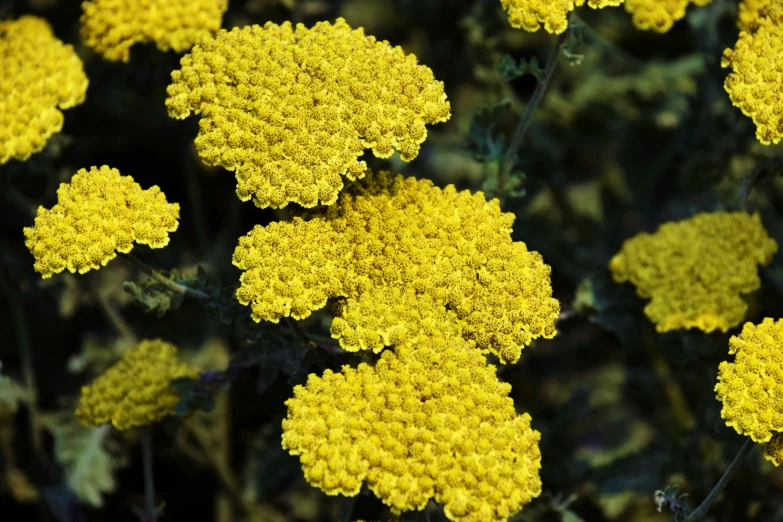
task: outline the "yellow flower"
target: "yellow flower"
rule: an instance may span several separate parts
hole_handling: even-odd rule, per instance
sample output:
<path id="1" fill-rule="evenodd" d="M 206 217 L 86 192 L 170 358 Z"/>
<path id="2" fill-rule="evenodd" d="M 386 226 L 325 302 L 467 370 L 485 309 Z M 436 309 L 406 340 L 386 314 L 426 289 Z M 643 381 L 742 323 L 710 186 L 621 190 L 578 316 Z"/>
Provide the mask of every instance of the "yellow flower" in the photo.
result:
<path id="1" fill-rule="evenodd" d="M 283 447 L 299 457 L 308 483 L 331 495 L 356 496 L 363 482 L 395 513 L 423 509 L 431 497 L 442 505 L 448 519 L 461 522 L 503 522 L 541 493 L 539 433 L 531 428 L 529 414 L 516 414 L 508 383 L 498 382 L 494 366 L 487 365 L 484 357 L 459 338 L 424 338 L 414 345 L 385 351 L 374 367 L 363 363 L 356 368 L 345 365 L 340 374 L 326 370 L 322 378 L 311 374 L 306 385 L 294 387 L 294 398 L 287 400 L 288 416 L 283 422 Z"/>
<path id="2" fill-rule="evenodd" d="M 783 466 L 783 434 L 777 433 L 764 446 L 764 458 L 772 463 L 776 466 Z"/>
<path id="3" fill-rule="evenodd" d="M 81 36 L 85 43 L 108 60 L 128 62 L 130 57 L 130 47 L 137 43 L 145 43 L 154 42 L 161 51 L 172 49 L 176 52 L 184 52 L 201 40 L 216 33 L 220 28 L 223 13 L 227 10 L 228 0 L 92 0 L 82 3 L 83 14 L 81 18 Z"/>
<path id="4" fill-rule="evenodd" d="M 294 29 L 290 23 L 246 27 L 220 32 L 216 38 L 204 41 L 181 60 L 182 68 L 173 72 L 166 103 L 171 117 L 182 119 L 193 113 L 201 115 L 199 134 L 195 143 L 204 162 L 236 171 L 238 196 L 244 201 L 252 199 L 258 207 L 281 208 L 294 201 L 305 207 L 334 203 L 343 184 L 342 175 L 351 180 L 364 176 L 365 162 L 356 160 L 370 147 L 377 158 L 388 158 L 396 149 L 405 162 L 414 159 L 427 135 L 426 125 L 449 120 L 450 112 L 442 82 L 436 81 L 430 68 L 418 64 L 416 57 L 371 36 L 365 36 L 362 28 L 352 30 L 341 17 L 333 24 L 321 22 L 309 29 L 299 23 Z"/>
<path id="5" fill-rule="evenodd" d="M 0 60 L 2 64 L 2 78 L 0 82 L 0 166 L 13 158 L 24 161 L 32 154 L 41 151 L 51 135 L 60 131 L 64 120 L 61 110 L 80 105 L 84 101 L 88 83 L 82 63 L 71 45 L 64 44 L 54 36 L 46 20 L 31 16 L 24 16 L 15 21 L 0 23 Z"/>
<path id="6" fill-rule="evenodd" d="M 726 78 L 724 86 L 734 106 L 738 107 L 744 114 L 752 119 L 757 128 L 756 137 L 763 144 L 779 143 L 783 137 L 783 70 L 780 57 L 783 53 L 783 0 L 768 0 L 767 5 L 753 6 L 745 3 L 746 9 L 740 11 L 739 25 L 747 27 L 740 34 L 734 49 L 725 49 L 721 63 L 722 67 L 731 67 L 732 71 Z M 755 19 L 751 13 L 757 13 Z"/>
<path id="7" fill-rule="evenodd" d="M 777 248 L 776 242 L 769 237 L 757 213 L 752 216 L 744 212 L 716 212 L 698 214 L 686 220 L 663 224 L 655 234 L 642 233 L 625 242 L 620 252 L 611 259 L 610 268 L 616 282 L 630 281 L 635 286 L 640 297 L 652 299 L 644 310 L 659 332 L 681 329 L 697 328 L 709 332 L 718 329 L 724 332 L 740 323 L 744 318 L 747 305 L 740 295 L 755 291 L 760 285 L 756 265 L 769 263 Z"/>
<path id="8" fill-rule="evenodd" d="M 736 355 L 733 363 L 724 361 L 719 365 L 718 382 L 715 387 L 716 398 L 724 404 L 721 413 L 727 425 L 732 427 L 739 433 L 750 437 L 755 442 L 768 442 L 783 431 L 783 320 L 776 321 L 766 317 L 759 326 L 746 322 L 740 335 L 731 337 L 729 353 Z M 768 449 L 775 455 L 780 455 L 779 438 Z"/>
<path id="9" fill-rule="evenodd" d="M 180 378 L 194 378 L 198 376 L 198 370 L 178 361 L 176 346 L 157 339 L 143 341 L 123 354 L 121 359 L 90 385 L 82 387 L 79 407 L 75 413 L 80 422 L 95 426 L 111 422 L 117 430 L 125 430 L 134 427 L 152 424 L 173 413 L 179 398 L 169 386 L 170 381 Z"/>
<path id="10" fill-rule="evenodd" d="M 232 262 L 243 271 L 237 299 L 252 308 L 253 319 L 277 322 L 282 316 L 303 319 L 335 297 L 345 298 L 337 309 L 331 332 L 345 350 L 381 350 L 386 346 L 410 342 L 432 331 L 447 329 L 474 343 L 481 351 L 497 353 L 503 362 L 516 362 L 523 347 L 537 337 L 552 338 L 555 334 L 554 320 L 559 314 L 559 302 L 551 296 L 550 268 L 538 253 L 529 251 L 524 243 L 511 241 L 512 213 L 502 213 L 497 200 L 486 201 L 482 193 L 459 192 L 451 185 L 442 190 L 428 181 L 380 172 L 369 176 L 345 189 L 336 204 L 297 216 L 292 221 L 255 227 L 247 236 L 241 237 Z"/>
<path id="11" fill-rule="evenodd" d="M 501 0 L 502 7 L 508 12 L 510 24 L 515 28 L 520 28 L 530 32 L 535 32 L 543 26 L 546 31 L 550 33 L 559 34 L 566 30 L 568 23 L 567 19 L 570 12 L 577 7 L 585 4 L 585 0 Z M 587 0 L 587 4 L 591 7 L 597 9 L 609 6 L 619 6 L 623 0 Z"/>
<path id="12" fill-rule="evenodd" d="M 84 273 L 92 269 L 98 269 L 116 257 L 116 251 L 127 253 L 131 251 L 134 241 L 160 249 L 169 243 L 169 234 L 178 228 L 179 204 L 167 202 L 165 196 L 156 185 L 144 191 L 130 176 L 121 176 L 118 170 L 104 166 L 79 170 L 68 183 L 62 183 L 57 191 L 58 203 L 49 210 L 39 206 L 34 226 L 24 228 L 25 244 L 35 258 L 35 269 L 45 279 L 67 268 L 72 273 Z"/>
<path id="13" fill-rule="evenodd" d="M 632 20 L 635 27 L 641 30 L 651 30 L 660 33 L 664 33 L 669 31 L 675 22 L 685 17 L 687 7 L 691 4 L 702 6 L 709 4 L 713 0 L 625 0 L 625 8 L 628 13 L 632 14 Z"/>
<path id="14" fill-rule="evenodd" d="M 737 24 L 740 29 L 747 31 L 752 29 L 759 18 L 767 15 L 759 13 L 768 13 L 770 9 L 779 9 L 783 4 L 780 0 L 741 0 L 739 4 Z"/>

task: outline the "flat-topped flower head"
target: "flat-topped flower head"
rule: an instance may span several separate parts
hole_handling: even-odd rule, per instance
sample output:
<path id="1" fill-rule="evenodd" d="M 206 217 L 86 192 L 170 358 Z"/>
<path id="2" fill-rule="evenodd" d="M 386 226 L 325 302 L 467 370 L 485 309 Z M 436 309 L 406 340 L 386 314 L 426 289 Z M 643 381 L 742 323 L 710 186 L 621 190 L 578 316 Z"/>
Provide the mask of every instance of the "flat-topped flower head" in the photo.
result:
<path id="1" fill-rule="evenodd" d="M 726 79 L 724 85 L 734 106 L 740 109 L 743 114 L 751 118 L 756 126 L 756 137 L 761 143 L 766 145 L 779 143 L 783 137 L 783 63 L 780 58 L 783 53 L 783 0 L 767 0 L 762 6 L 757 2 L 742 3 L 746 8 L 740 10 L 739 24 L 743 28 L 734 49 L 725 49 L 721 63 L 722 67 L 732 69 Z"/>
<path id="2" fill-rule="evenodd" d="M 699 6 L 705 6 L 713 0 L 625 0 L 624 5 L 626 11 L 632 15 L 632 20 L 635 27 L 641 30 L 648 30 L 660 33 L 664 33 L 669 31 L 673 27 L 674 23 L 684 18 L 688 7 L 692 4 Z"/>
<path id="3" fill-rule="evenodd" d="M 165 196 L 156 185 L 144 191 L 130 176 L 122 176 L 117 169 L 103 166 L 79 170 L 68 183 L 62 183 L 57 192 L 58 202 L 50 210 L 39 206 L 34 226 L 24 228 L 25 244 L 35 258 L 35 269 L 45 279 L 67 268 L 72 273 L 84 273 L 92 269 L 98 269 L 116 257 L 116 252 L 127 253 L 132 250 L 134 242 L 148 245 L 152 248 L 162 248 L 169 243 L 169 234 L 178 228 L 179 204 L 167 202 Z"/>
<path id="4" fill-rule="evenodd" d="M 741 296 L 760 288 L 757 265 L 769 263 L 777 248 L 777 244 L 767 233 L 757 213 L 752 216 L 744 212 L 714 212 L 697 214 L 689 219 L 663 224 L 655 234 L 641 233 L 625 242 L 620 252 L 611 259 L 610 268 L 616 283 L 629 281 L 635 286 L 639 297 L 651 299 L 644 310 L 659 332 L 695 328 L 708 332 L 718 329 L 724 332 L 742 322 L 748 305 Z"/>
<path id="5" fill-rule="evenodd" d="M 734 362 L 723 361 L 719 367 L 718 382 L 715 388 L 717 399 L 723 403 L 721 414 L 727 425 L 732 427 L 740 434 L 751 437 L 753 441 L 763 443 L 767 442 L 783 433 L 783 320 L 776 321 L 766 317 L 759 326 L 746 322 L 741 333 L 730 339 L 730 353 L 735 355 Z M 780 455 L 780 440 L 776 439 L 769 450 L 774 455 Z"/>
<path id="6" fill-rule="evenodd" d="M 179 397 L 169 386 L 170 381 L 181 378 L 196 378 L 199 371 L 178 360 L 176 346 L 158 339 L 142 341 L 134 347 L 123 353 L 121 359 L 89 385 L 82 388 L 79 408 L 74 412 L 81 423 L 95 426 L 110 423 L 117 429 L 122 430 L 152 424 L 173 413 Z"/>
<path id="7" fill-rule="evenodd" d="M 130 48 L 137 43 L 155 43 L 160 50 L 165 51 L 171 49 L 179 53 L 189 50 L 193 45 L 206 38 L 213 35 L 220 29 L 222 17 L 228 6 L 228 0 L 92 0 L 82 3 L 81 34 L 83 41 L 106 60 L 128 62 L 130 57 Z"/>
<path id="8" fill-rule="evenodd" d="M 343 185 L 343 175 L 351 180 L 364 176 L 365 163 L 357 159 L 369 147 L 377 158 L 388 158 L 396 149 L 405 162 L 414 159 L 427 135 L 426 125 L 449 120 L 450 110 L 442 82 L 436 81 L 430 68 L 417 63 L 416 57 L 349 26 L 340 18 L 333 24 L 321 22 L 309 29 L 299 23 L 295 28 L 289 23 L 222 30 L 216 37 L 203 42 L 181 59 L 181 69 L 173 72 L 166 103 L 171 117 L 183 119 L 193 113 L 200 115 L 200 130 L 195 143 L 201 157 L 208 165 L 218 165 L 237 173 L 237 195 L 244 201 L 252 199 L 258 207 L 280 208 L 292 201 L 306 207 L 334 203 Z"/>
<path id="9" fill-rule="evenodd" d="M 66 45 L 55 37 L 48 23 L 43 19 L 31 16 L 24 16 L 15 21 L 0 22 L 0 165 L 7 163 L 10 159 L 27 160 L 32 154 L 42 150 L 49 137 L 62 129 L 64 119 L 61 109 L 68 109 L 84 102 L 88 83 L 81 61 L 71 45 Z"/>
<path id="10" fill-rule="evenodd" d="M 539 435 L 532 427 L 530 415 L 516 413 L 508 384 L 497 380 L 495 366 L 487 365 L 484 357 L 459 338 L 423 337 L 414 345 L 385 351 L 374 366 L 362 363 L 356 368 L 345 365 L 340 373 L 326 371 L 322 377 L 310 375 L 306 385 L 294 387 L 294 397 L 286 401 L 288 416 L 283 422 L 283 447 L 299 457 L 307 481 L 330 495 L 357 496 L 363 482 L 395 513 L 423 509 L 431 498 L 443 506 L 447 518 L 459 522 L 503 522 L 541 493 Z"/>
<path id="11" fill-rule="evenodd" d="M 382 173 L 371 174 L 347 188 L 334 205 L 306 213 L 290 221 L 255 227 L 247 236 L 241 237 L 232 262 L 243 271 L 237 300 L 251 307 L 254 320 L 278 321 L 282 317 L 304 318 L 324 306 L 329 298 L 341 298 L 332 327 L 332 334 L 346 351 L 381 350 L 385 347 L 413 341 L 439 325 L 447 325 L 482 351 L 496 353 L 503 362 L 516 362 L 522 349 L 537 337 L 552 338 L 555 334 L 554 320 L 559 314 L 559 302 L 551 296 L 550 269 L 537 252 L 529 251 L 524 243 L 511 240 L 512 213 L 503 213 L 497 200 L 487 201 L 482 193 L 459 192 L 452 186 L 437 189 L 430 181 Z"/>
<path id="12" fill-rule="evenodd" d="M 559 34 L 565 31 L 568 25 L 568 16 L 570 12 L 586 3 L 591 7 L 597 9 L 609 6 L 619 6 L 623 0 L 574 0 L 501 0 L 502 7 L 508 12 L 511 27 L 523 29 L 530 32 L 535 32 L 541 28 L 550 33 Z"/>

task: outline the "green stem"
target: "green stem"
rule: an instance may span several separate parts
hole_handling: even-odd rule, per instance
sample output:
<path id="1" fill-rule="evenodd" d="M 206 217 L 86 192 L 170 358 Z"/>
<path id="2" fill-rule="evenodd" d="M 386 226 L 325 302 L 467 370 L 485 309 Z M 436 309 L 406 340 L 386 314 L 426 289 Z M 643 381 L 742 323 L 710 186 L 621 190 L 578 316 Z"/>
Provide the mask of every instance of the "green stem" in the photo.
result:
<path id="1" fill-rule="evenodd" d="M 212 303 L 223 308 L 232 308 L 231 304 L 215 298 L 199 290 L 191 288 L 176 282 L 164 276 L 157 271 L 151 268 L 132 254 L 128 253 L 124 257 L 128 262 L 166 288 L 174 292 L 203 301 Z"/>
<path id="2" fill-rule="evenodd" d="M 700 520 L 706 516 L 710 508 L 747 456 L 756 445 L 749 437 L 747 439 L 716 485 L 705 499 L 683 522 L 694 522 Z"/>
<path id="3" fill-rule="evenodd" d="M 301 330 L 297 321 L 289 317 L 282 318 L 288 327 L 303 343 L 319 352 L 334 363 L 341 366 L 345 363 L 342 359 L 324 347 L 309 338 L 305 332 Z"/>
<path id="4" fill-rule="evenodd" d="M 556 67 L 561 49 L 566 40 L 569 30 L 567 29 L 559 35 L 555 45 L 549 55 L 543 72 L 537 83 L 532 96 L 521 118 L 502 163 L 499 179 L 499 190 L 503 191 L 510 181 L 510 177 L 518 150 L 522 143 L 533 116 L 538 106 L 542 100 Z"/>
<path id="5" fill-rule="evenodd" d="M 157 522 L 157 512 L 155 504 L 154 491 L 153 465 L 152 446 L 152 430 L 151 426 L 144 426 L 141 431 L 143 459 L 143 467 L 145 494 L 145 522 Z"/>
<path id="6" fill-rule="evenodd" d="M 604 37 L 589 25 L 582 20 L 574 11 L 570 16 L 571 25 L 576 29 L 582 30 L 590 39 L 608 52 L 627 62 L 636 68 L 643 68 L 646 64 L 642 61 L 629 53 Z"/>

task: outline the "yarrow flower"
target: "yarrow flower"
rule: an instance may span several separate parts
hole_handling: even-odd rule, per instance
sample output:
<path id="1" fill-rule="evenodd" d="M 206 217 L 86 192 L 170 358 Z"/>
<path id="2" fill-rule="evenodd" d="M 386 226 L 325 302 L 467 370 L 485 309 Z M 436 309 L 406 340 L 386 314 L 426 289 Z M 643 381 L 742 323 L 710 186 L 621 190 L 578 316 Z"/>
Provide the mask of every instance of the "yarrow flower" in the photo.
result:
<path id="1" fill-rule="evenodd" d="M 738 107 L 744 114 L 752 119 L 757 128 L 756 137 L 761 143 L 766 145 L 779 143 L 783 137 L 783 67 L 780 57 L 783 52 L 783 0 L 755 1 L 741 3 L 738 24 L 742 29 L 735 47 L 724 51 L 721 64 L 725 68 L 730 67 L 732 71 L 726 78 L 724 85 L 734 106 Z"/>
<path id="2" fill-rule="evenodd" d="M 768 443 L 767 452 L 769 459 L 776 465 L 780 465 L 781 448 L 781 435 L 783 435 L 783 320 L 776 321 L 766 317 L 759 326 L 747 322 L 739 335 L 731 337 L 729 353 L 735 355 L 734 362 L 721 362 L 718 373 L 718 382 L 715 387 L 716 398 L 723 403 L 721 414 L 728 426 L 732 427 L 740 434 L 751 437 L 754 442 Z"/>
<path id="3" fill-rule="evenodd" d="M 414 345 L 385 351 L 374 366 L 363 363 L 355 369 L 345 365 L 341 373 L 326 371 L 321 378 L 311 374 L 305 386 L 295 386 L 294 397 L 287 401 L 288 415 L 283 422 L 283 447 L 299 457 L 308 483 L 331 495 L 356 496 L 363 482 L 395 513 L 423 509 L 431 497 L 442 505 L 448 519 L 460 522 L 504 521 L 541 493 L 539 433 L 531 428 L 529 415 L 516 413 L 508 384 L 497 381 L 495 366 L 487 365 L 484 357 L 459 338 L 423 337 Z"/>
<path id="4" fill-rule="evenodd" d="M 448 120 L 451 114 L 442 82 L 436 81 L 431 70 L 397 47 L 365 35 L 362 28 L 352 30 L 341 17 L 334 24 L 319 22 L 312 28 L 288 23 L 246 27 L 220 32 L 216 37 L 202 42 L 181 60 L 182 68 L 173 72 L 166 103 L 170 116 L 183 120 L 192 113 L 201 115 L 199 134 L 195 142 L 200 156 L 208 165 L 219 165 L 236 172 L 238 196 L 244 201 L 252 199 L 258 207 L 281 208 L 294 201 L 305 207 L 334 203 L 343 184 L 342 175 L 351 180 L 364 176 L 365 162 L 356 160 L 369 147 L 377 158 L 388 158 L 396 149 L 405 162 L 414 159 L 427 135 L 426 125 Z"/>
<path id="5" fill-rule="evenodd" d="M 453 185 L 441 190 L 428 181 L 379 172 L 351 185 L 334 205 L 303 214 L 290 221 L 256 227 L 239 241 L 232 262 L 243 271 L 236 296 L 241 303 L 251 307 L 253 319 L 276 322 L 282 317 L 304 318 L 324 306 L 329 298 L 343 298 L 336 308 L 331 334 L 348 351 L 371 350 L 378 352 L 387 346 L 409 342 L 445 327 L 475 344 L 481 351 L 497 353 L 503 362 L 516 362 L 523 347 L 537 337 L 552 338 L 555 334 L 554 320 L 559 314 L 559 302 L 551 296 L 550 269 L 537 252 L 528 251 L 524 243 L 511 241 L 512 213 L 502 213 L 497 200 L 486 201 L 483 193 L 457 192 Z"/>
<path id="6" fill-rule="evenodd" d="M 98 269 L 116 257 L 116 252 L 127 253 L 132 250 L 134 241 L 155 248 L 162 248 L 170 242 L 168 234 L 178 228 L 179 204 L 167 202 L 165 196 L 156 185 L 144 191 L 130 176 L 121 176 L 118 170 L 105 166 L 98 168 L 93 166 L 90 170 L 80 169 L 68 183 L 62 183 L 57 191 L 58 203 L 50 209 L 39 207 L 34 226 L 24 228 L 25 244 L 35 258 L 35 269 L 45 279 L 67 268 L 72 273 L 84 273 L 92 269 Z"/>
<path id="7" fill-rule="evenodd" d="M 698 214 L 688 219 L 662 225 L 655 234 L 641 233 L 625 242 L 620 252 L 611 259 L 610 268 L 616 283 L 629 281 L 636 287 L 639 297 L 652 299 L 644 310 L 659 332 L 681 329 L 697 328 L 709 332 L 719 329 L 724 332 L 740 323 L 744 318 L 747 306 L 741 295 L 751 292 L 761 287 L 756 265 L 769 263 L 777 248 L 777 244 L 766 232 L 758 214 L 750 215 L 744 212 L 715 212 Z"/>
<path id="8" fill-rule="evenodd" d="M 83 14 L 81 18 L 81 36 L 85 43 L 108 60 L 128 62 L 130 57 L 130 47 L 137 43 L 154 42 L 161 51 L 172 49 L 179 53 L 186 51 L 199 41 L 216 33 L 220 28 L 223 14 L 228 7 L 228 0 L 91 0 L 82 3 Z"/>
<path id="9" fill-rule="evenodd" d="M 764 446 L 764 458 L 776 466 L 783 466 L 783 434 L 779 433 L 773 436 Z"/>
<path id="10" fill-rule="evenodd" d="M 169 386 L 171 380 L 181 378 L 197 378 L 199 371 L 177 360 L 177 348 L 172 344 L 159 339 L 143 341 L 123 354 L 120 360 L 88 386 L 84 386 L 81 391 L 80 405 L 75 413 L 81 423 L 91 425 L 99 425 L 110 423 L 118 430 L 126 430 L 130 428 L 152 424 L 173 413 L 179 397 Z"/>
<path id="11" fill-rule="evenodd" d="M 626 11 L 632 15 L 632 20 L 635 27 L 641 30 L 651 30 L 660 33 L 668 32 L 672 27 L 674 23 L 685 17 L 686 10 L 691 3 L 697 6 L 705 6 L 713 0 L 625 0 L 624 5 Z"/>
<path id="12" fill-rule="evenodd" d="M 619 6 L 623 0 L 573 0 L 501 0 L 502 7 L 508 12 L 510 25 L 515 28 L 520 28 L 530 32 L 535 32 L 542 27 L 549 33 L 559 34 L 565 31 L 568 25 L 568 16 L 570 12 L 586 3 L 592 8 L 597 9 L 609 6 Z"/>
<path id="13" fill-rule="evenodd" d="M 81 61 L 71 45 L 66 45 L 55 37 L 48 23 L 43 19 L 31 16 L 24 16 L 15 21 L 0 22 L 0 62 L 2 66 L 2 77 L 0 81 L 0 165 L 7 163 L 12 158 L 24 161 L 34 153 L 41 151 L 51 135 L 60 131 L 64 120 L 61 109 L 68 109 L 84 102 L 88 83 Z"/>

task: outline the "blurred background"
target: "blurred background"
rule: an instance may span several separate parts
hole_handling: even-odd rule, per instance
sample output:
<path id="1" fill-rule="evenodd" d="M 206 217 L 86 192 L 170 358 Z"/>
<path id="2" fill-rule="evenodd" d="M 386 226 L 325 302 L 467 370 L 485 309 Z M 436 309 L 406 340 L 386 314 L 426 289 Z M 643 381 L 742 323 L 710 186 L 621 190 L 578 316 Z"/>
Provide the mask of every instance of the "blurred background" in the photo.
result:
<path id="1" fill-rule="evenodd" d="M 719 362 L 728 358 L 728 333 L 680 332 L 658 335 L 642 312 L 644 303 L 629 285 L 613 284 L 606 265 L 625 239 L 666 222 L 717 209 L 759 211 L 769 233 L 783 246 L 783 185 L 780 180 L 782 148 L 759 145 L 752 122 L 732 106 L 724 89 L 720 55 L 736 41 L 736 0 L 715 0 L 707 7 L 695 7 L 665 35 L 637 31 L 623 8 L 577 9 L 576 27 L 519 152 L 512 180 L 503 184 L 498 174 L 510 137 L 535 87 L 534 58 L 542 68 L 557 37 L 512 29 L 498 0 L 230 0 L 223 28 L 290 20 L 308 25 L 342 16 L 353 26 L 415 54 L 444 83 L 452 108 L 452 120 L 432 127 L 417 159 L 410 163 L 364 156 L 370 165 L 501 198 L 504 210 L 516 214 L 513 237 L 541 253 L 552 269 L 552 285 L 563 309 L 556 339 L 528 346 L 517 366 L 499 366 L 499 376 L 510 383 L 518 410 L 529 412 L 541 437 L 543 494 L 513 519 L 518 521 L 649 522 L 670 520 L 672 513 L 657 511 L 653 493 L 676 483 L 694 507 L 705 497 L 745 440 L 724 424 L 713 390 Z M 79 277 L 64 273 L 43 281 L 33 270 L 33 259 L 25 247 L 21 228 L 32 225 L 37 207 L 56 203 L 56 188 L 79 169 L 108 164 L 146 187 L 157 185 L 181 207 L 180 227 L 165 250 L 134 249 L 134 253 L 155 268 L 177 271 L 230 296 L 240 277 L 230 260 L 237 238 L 255 226 L 288 217 L 289 211 L 262 210 L 237 200 L 233 173 L 203 165 L 194 149 L 198 120 L 175 121 L 166 116 L 165 89 L 180 57 L 145 44 L 132 47 L 130 64 L 104 62 L 79 41 L 80 2 L 73 0 L 0 0 L 0 20 L 31 13 L 49 20 L 58 38 L 75 46 L 90 81 L 86 103 L 65 111 L 65 128 L 26 162 L 11 161 L 0 169 L 0 517 L 3 521 L 132 521 L 144 500 L 138 434 L 78 426 L 72 414 L 81 386 L 105 370 L 136 337 L 161 337 L 178 345 L 186 359 L 216 378 L 204 393 L 189 391 L 181 413 L 200 406 L 213 411 L 167 419 L 155 431 L 156 494 L 165 506 L 162 520 L 325 521 L 344 515 L 348 504 L 307 485 L 297 460 L 280 448 L 281 421 L 293 386 L 329 365 L 281 327 L 227 324 L 199 302 L 145 302 L 122 288 L 143 288 L 144 277 L 119 260 Z M 783 521 L 783 473 L 756 454 L 749 458 L 712 510 L 709 521 Z M 762 288 L 749 296 L 748 321 L 779 317 L 783 299 L 783 254 L 762 270 Z M 371 493 L 357 499 L 351 519 L 386 520 L 389 512 Z M 328 308 L 301 324 L 310 337 L 330 347 Z M 432 502 L 426 516 L 446 520 Z"/>

